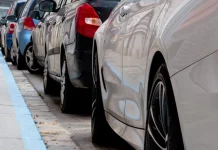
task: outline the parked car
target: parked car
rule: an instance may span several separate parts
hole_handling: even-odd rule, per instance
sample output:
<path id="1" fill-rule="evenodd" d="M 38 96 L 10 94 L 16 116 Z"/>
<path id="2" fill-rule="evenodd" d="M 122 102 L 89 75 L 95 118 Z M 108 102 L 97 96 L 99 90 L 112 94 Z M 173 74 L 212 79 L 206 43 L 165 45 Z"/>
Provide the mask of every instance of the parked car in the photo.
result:
<path id="1" fill-rule="evenodd" d="M 56 1 L 44 1 L 40 3 L 40 8 L 42 11 L 53 12 L 57 12 L 51 20 L 53 21 L 50 24 L 51 27 L 46 38 L 46 47 L 45 64 L 43 77 L 44 85 L 44 89 L 45 93 L 49 93 L 53 91 L 54 86 L 57 82 L 61 83 L 61 101 L 60 105 L 62 112 L 66 112 L 77 107 L 77 101 L 81 101 L 78 98 L 77 100 L 78 90 L 90 88 L 92 87 L 91 65 L 92 51 L 92 46 L 94 34 L 98 28 L 107 18 L 112 10 L 118 3 L 118 1 L 110 0 L 101 0 L 79 1 L 63 0 L 61 4 L 57 8 L 52 6 L 57 6 Z M 85 93 L 81 93 L 80 98 Z M 73 108 L 71 107 L 76 106 Z"/>
<path id="2" fill-rule="evenodd" d="M 147 0 L 127 0 L 120 3 L 112 13 L 109 18 L 99 29 L 95 34 L 93 54 L 93 76 L 94 84 L 92 116 L 92 140 L 100 143 L 102 139 L 112 141 L 110 134 L 114 131 L 136 149 L 157 150 L 163 149 L 172 150 L 184 150 L 182 149 L 195 150 L 215 149 L 218 145 L 217 140 L 212 140 L 218 138 L 218 132 L 217 128 L 218 122 L 217 114 L 218 70 L 217 66 L 218 62 L 218 32 L 217 28 L 218 24 L 218 5 L 217 0 L 189 0 L 185 1 L 181 0 Z"/>
<path id="3" fill-rule="evenodd" d="M 2 39 L 1 32 L 2 34 L 2 29 L 5 23 L 5 20 L 6 16 L 2 16 L 4 17 L 1 17 L 0 22 L 0 47 L 2 47 Z"/>
<path id="4" fill-rule="evenodd" d="M 17 27 L 15 32 L 13 36 L 13 54 L 11 54 L 15 57 L 13 59 L 14 61 L 16 57 L 17 63 L 16 61 L 17 67 L 17 69 L 24 69 L 26 66 L 30 73 L 34 73 L 38 71 L 39 71 L 40 68 L 39 67 L 34 65 L 33 58 L 32 41 L 31 37 L 32 35 L 32 31 L 44 16 L 45 13 L 44 12 L 39 10 L 39 2 L 43 1 L 41 0 L 29 0 L 26 5 L 17 24 Z"/>
<path id="5" fill-rule="evenodd" d="M 4 55 L 5 55 L 4 50 L 4 42 L 5 44 L 4 39 L 5 41 L 4 36 L 5 38 L 4 34 L 5 36 L 5 31 L 6 27 L 5 26 L 7 23 L 6 17 L 7 16 L 11 14 L 12 10 L 12 7 L 10 7 L 6 15 L 6 16 L 5 16 L 1 18 L 0 22 L 1 26 L 0 35 L 1 37 L 0 41 L 1 40 L 0 42 L 1 46 L 1 50 L 3 54 Z"/>
<path id="6" fill-rule="evenodd" d="M 5 26 L 3 29 L 3 35 L 2 33 L 3 37 L 2 37 L 3 39 L 3 43 L 4 41 L 3 47 L 5 55 L 5 59 L 8 61 L 10 61 L 11 56 L 10 55 L 10 51 L 12 44 L 12 35 L 14 31 L 15 25 L 17 21 L 17 19 L 20 15 L 23 10 L 23 8 L 26 2 L 26 0 L 18 0 L 16 1 L 15 1 L 12 7 L 9 11 L 8 16 L 7 14 L 6 19 L 7 23 L 6 21 Z"/>

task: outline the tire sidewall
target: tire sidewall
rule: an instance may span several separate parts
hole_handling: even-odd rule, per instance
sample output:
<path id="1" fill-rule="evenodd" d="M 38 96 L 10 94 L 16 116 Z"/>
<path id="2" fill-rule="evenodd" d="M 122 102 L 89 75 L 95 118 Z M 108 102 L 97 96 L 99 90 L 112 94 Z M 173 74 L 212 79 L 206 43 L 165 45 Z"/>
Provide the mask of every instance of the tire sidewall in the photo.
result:
<path id="1" fill-rule="evenodd" d="M 145 144 L 145 150 L 146 148 L 146 139 L 148 132 L 148 120 L 150 116 L 150 111 L 151 102 L 153 94 L 154 91 L 156 86 L 159 81 L 163 82 L 167 94 L 169 107 L 169 114 L 172 114 L 173 112 L 173 115 L 169 115 L 172 117 L 170 123 L 170 128 L 174 125 L 179 126 L 177 127 L 173 127 L 173 129 L 178 129 L 180 130 L 179 137 L 175 136 L 172 137 L 174 138 L 173 141 L 175 143 L 171 143 L 171 146 L 174 148 L 178 149 L 178 146 L 179 145 L 181 145 L 179 148 L 182 149 L 184 148 L 183 145 L 182 137 L 180 133 L 181 133 L 180 125 L 179 123 L 178 114 L 177 115 L 172 111 L 176 111 L 177 114 L 176 103 L 175 105 L 175 100 L 171 83 L 169 74 L 167 70 L 167 68 L 165 64 L 162 64 L 156 72 L 156 74 L 153 80 L 151 89 L 149 94 L 149 98 L 147 110 L 146 126 L 144 146 Z M 169 148 L 169 150 L 173 149 L 171 148 Z M 179 141 L 180 142 L 175 142 L 175 141 Z M 174 117 L 178 117 L 176 118 Z M 177 130 L 176 132 L 178 132 Z M 177 123 L 174 123 L 175 122 Z"/>

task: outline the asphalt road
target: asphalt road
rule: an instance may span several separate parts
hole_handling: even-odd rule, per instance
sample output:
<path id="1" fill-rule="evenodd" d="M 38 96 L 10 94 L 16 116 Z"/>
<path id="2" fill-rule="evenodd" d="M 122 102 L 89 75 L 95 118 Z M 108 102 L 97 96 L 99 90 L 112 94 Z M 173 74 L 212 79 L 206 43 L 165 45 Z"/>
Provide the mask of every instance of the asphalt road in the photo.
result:
<path id="1" fill-rule="evenodd" d="M 65 150 L 80 149 L 89 150 L 108 149 L 112 150 L 117 149 L 126 150 L 133 149 L 127 144 L 123 143 L 119 145 L 114 146 L 110 145 L 101 145 L 103 146 L 94 145 L 91 141 L 91 117 L 90 110 L 83 110 L 82 106 L 77 106 L 82 110 L 77 113 L 63 114 L 59 107 L 60 99 L 59 92 L 55 95 L 48 95 L 44 94 L 43 88 L 43 84 L 42 75 L 35 75 L 31 74 L 27 71 L 18 71 L 13 65 L 9 64 L 11 70 L 15 77 L 15 79 L 19 86 L 20 90 L 24 87 L 24 97 L 28 97 L 31 99 L 39 99 L 35 97 L 41 97 L 43 104 L 36 102 L 36 107 L 30 108 L 38 128 L 47 146 L 48 150 Z M 38 95 L 32 94 L 35 98 L 33 97 L 25 96 L 25 94 L 30 94 L 26 88 L 29 87 L 31 87 L 26 83 L 30 82 L 36 91 L 37 91 Z M 91 101 L 91 93 L 86 96 L 83 100 L 84 105 L 87 101 Z M 33 102 L 32 101 L 27 105 L 32 106 Z M 40 119 L 37 120 L 38 115 Z M 37 110 L 35 113 L 35 109 Z M 21 83 L 24 82 L 25 84 Z"/>

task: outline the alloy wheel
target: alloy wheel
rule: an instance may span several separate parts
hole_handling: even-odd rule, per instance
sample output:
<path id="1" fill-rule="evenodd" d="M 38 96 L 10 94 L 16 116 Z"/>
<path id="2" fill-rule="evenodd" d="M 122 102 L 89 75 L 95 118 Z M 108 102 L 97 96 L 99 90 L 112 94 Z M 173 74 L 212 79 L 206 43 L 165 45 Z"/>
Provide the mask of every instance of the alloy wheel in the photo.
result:
<path id="1" fill-rule="evenodd" d="M 33 46 L 30 46 L 27 50 L 25 56 L 25 60 L 28 68 L 33 71 L 37 71 L 40 69 L 37 67 L 36 66 L 34 63 L 34 57 L 33 50 Z"/>
<path id="2" fill-rule="evenodd" d="M 146 140 L 146 149 L 151 150 L 168 150 L 169 148 L 168 134 L 169 128 L 169 118 L 170 120 L 169 114 L 167 93 L 165 84 L 161 81 L 158 81 L 155 87 L 151 96 L 151 102 L 149 110 L 147 129 Z"/>
<path id="3" fill-rule="evenodd" d="M 66 86 L 65 88 L 66 84 L 66 61 L 64 61 L 62 66 L 62 70 L 61 83 L 61 89 L 60 93 L 61 99 L 61 104 L 60 102 L 61 108 L 63 106 L 65 97 L 65 90 Z"/>
<path id="4" fill-rule="evenodd" d="M 16 55 L 17 57 L 13 44 L 11 47 L 11 52 L 10 50 L 11 54 L 11 60 L 13 64 L 16 64 L 17 60 Z"/>
<path id="5" fill-rule="evenodd" d="M 44 88 L 48 87 L 47 86 L 48 76 L 48 57 L 46 56 L 45 60 L 45 64 L 43 74 L 43 78 Z"/>
<path id="6" fill-rule="evenodd" d="M 19 49 L 18 47 L 18 52 L 16 54 L 16 62 L 18 65 L 19 59 Z"/>
<path id="7" fill-rule="evenodd" d="M 91 127 L 92 135 L 94 130 L 95 124 L 95 118 L 94 116 L 96 109 L 97 93 L 97 89 L 98 91 L 97 86 L 98 79 L 97 75 L 98 71 L 97 73 L 97 65 L 98 67 L 97 60 L 97 56 L 98 55 L 94 54 L 93 70 L 93 80 L 94 84 L 93 85 L 92 100 L 92 117 L 91 115 L 92 119 L 92 125 L 91 123 L 92 129 Z"/>

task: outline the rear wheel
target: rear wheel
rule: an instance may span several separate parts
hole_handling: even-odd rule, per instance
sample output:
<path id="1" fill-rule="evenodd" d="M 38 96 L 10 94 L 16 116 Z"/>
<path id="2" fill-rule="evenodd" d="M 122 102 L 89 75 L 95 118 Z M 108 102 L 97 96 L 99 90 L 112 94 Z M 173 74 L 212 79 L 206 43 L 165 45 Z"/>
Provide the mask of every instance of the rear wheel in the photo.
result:
<path id="1" fill-rule="evenodd" d="M 25 67 L 24 59 L 19 49 L 18 48 L 17 58 L 16 56 L 17 62 L 17 69 L 20 70 L 24 69 Z"/>
<path id="2" fill-rule="evenodd" d="M 161 65 L 157 71 L 154 79 L 153 82 L 149 99 L 147 122 L 145 140 L 145 150 L 184 150 L 184 146 L 183 143 L 178 115 L 175 102 L 172 88 L 169 75 L 168 73 L 165 65 Z"/>
<path id="3" fill-rule="evenodd" d="M 28 46 L 24 54 L 25 59 L 25 63 L 28 70 L 31 74 L 39 73 L 40 71 L 40 67 L 37 62 L 34 56 L 33 45 L 31 44 L 29 45 Z"/>
<path id="4" fill-rule="evenodd" d="M 101 93 L 100 80 L 98 69 L 98 61 L 96 51 L 94 54 L 93 73 L 93 78 L 94 86 L 93 84 L 92 103 L 92 107 L 91 126 L 92 138 L 92 142 L 98 144 L 112 143 L 116 141 L 118 138 L 118 137 L 114 132 L 109 125 L 106 120 L 105 114 L 103 106 L 102 97 Z"/>
<path id="5" fill-rule="evenodd" d="M 57 82 L 52 79 L 49 75 L 48 68 L 48 55 L 46 55 L 45 62 L 45 64 L 43 74 L 43 80 L 44 90 L 45 94 L 51 94 L 55 92 L 57 88 L 58 84 Z"/>
<path id="6" fill-rule="evenodd" d="M 10 52 L 11 54 L 11 61 L 13 65 L 16 65 L 17 63 L 16 59 L 16 55 L 15 50 L 13 45 L 12 44 Z"/>
<path id="7" fill-rule="evenodd" d="M 11 61 L 10 50 L 7 48 L 6 47 L 5 59 L 8 63 L 9 62 Z"/>
<path id="8" fill-rule="evenodd" d="M 71 83 L 69 76 L 67 66 L 66 59 L 67 58 L 63 57 L 62 68 L 61 85 L 61 93 L 60 91 L 61 98 L 60 107 L 63 113 L 65 113 L 69 112 L 69 111 L 72 106 L 71 105 L 74 97 L 75 100 L 76 99 L 76 95 L 74 94 L 76 89 L 76 87 L 75 89 Z M 74 101 L 74 105 L 75 107 L 76 103 L 76 101 Z M 75 108 L 71 108 L 73 109 Z"/>

